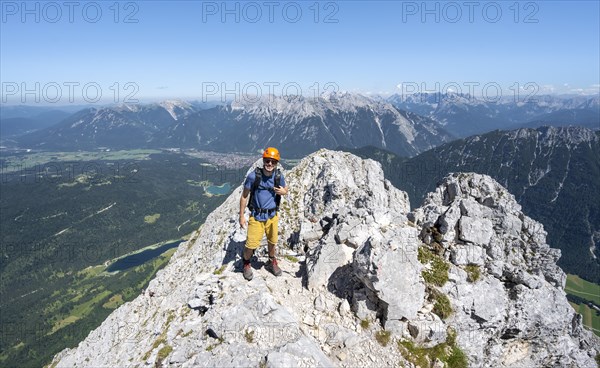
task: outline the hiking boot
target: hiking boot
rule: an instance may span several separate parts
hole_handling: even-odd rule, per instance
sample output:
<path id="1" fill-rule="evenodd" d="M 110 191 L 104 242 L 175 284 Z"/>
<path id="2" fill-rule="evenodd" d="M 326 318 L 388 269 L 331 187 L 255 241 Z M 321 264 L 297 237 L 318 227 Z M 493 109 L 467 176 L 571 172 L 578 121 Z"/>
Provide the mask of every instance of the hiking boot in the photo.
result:
<path id="1" fill-rule="evenodd" d="M 277 276 L 281 276 L 282 272 L 277 263 L 277 260 L 275 259 L 271 259 L 273 260 L 270 260 L 266 263 L 265 268 L 266 269 L 274 275 Z"/>
<path id="2" fill-rule="evenodd" d="M 244 278 L 248 281 L 252 280 L 253 276 L 253 272 L 250 263 L 246 263 L 248 264 L 244 264 L 243 270 L 243 274 Z"/>

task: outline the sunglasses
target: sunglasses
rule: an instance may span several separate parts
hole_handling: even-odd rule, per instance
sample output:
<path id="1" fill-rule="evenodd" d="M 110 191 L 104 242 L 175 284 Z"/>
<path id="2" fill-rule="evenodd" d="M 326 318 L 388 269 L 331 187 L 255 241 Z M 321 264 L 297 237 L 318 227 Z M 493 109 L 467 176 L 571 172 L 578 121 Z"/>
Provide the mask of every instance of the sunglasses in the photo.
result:
<path id="1" fill-rule="evenodd" d="M 276 165 L 278 161 L 273 159 L 263 159 L 263 162 L 266 164 L 271 164 Z"/>

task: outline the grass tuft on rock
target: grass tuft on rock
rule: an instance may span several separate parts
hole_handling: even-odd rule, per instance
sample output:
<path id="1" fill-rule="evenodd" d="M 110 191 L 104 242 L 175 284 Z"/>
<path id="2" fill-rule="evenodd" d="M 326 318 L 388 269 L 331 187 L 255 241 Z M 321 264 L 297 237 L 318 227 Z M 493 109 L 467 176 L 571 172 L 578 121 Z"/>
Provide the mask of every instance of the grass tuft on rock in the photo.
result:
<path id="1" fill-rule="evenodd" d="M 390 341 L 391 337 L 391 331 L 381 330 L 376 332 L 375 337 L 378 343 L 384 347 L 388 345 Z"/>
<path id="2" fill-rule="evenodd" d="M 159 350 L 157 357 L 156 366 L 161 366 L 163 361 L 164 361 L 173 350 L 173 348 L 169 345 L 167 345 L 165 346 Z"/>
<path id="3" fill-rule="evenodd" d="M 253 343 L 254 341 L 254 331 L 245 330 L 245 340 L 249 343 Z"/>
<path id="4" fill-rule="evenodd" d="M 442 287 L 448 280 L 449 264 L 441 257 L 435 254 L 423 246 L 418 248 L 418 260 L 425 265 L 430 267 L 422 271 L 422 275 L 426 283 Z"/>
<path id="5" fill-rule="evenodd" d="M 370 323 L 368 319 L 362 319 L 360 323 L 361 328 L 366 329 L 368 329 L 370 325 Z"/>
<path id="6" fill-rule="evenodd" d="M 413 341 L 408 340 L 404 341 L 398 341 L 398 347 L 403 357 L 411 363 L 418 367 L 430 367 L 430 361 L 431 357 L 429 355 L 428 349 L 419 347 L 415 345 Z"/>
<path id="7" fill-rule="evenodd" d="M 468 366 L 468 360 L 465 354 L 459 347 L 455 346 L 452 348 L 452 352 L 447 361 L 448 368 L 467 368 Z"/>
<path id="8" fill-rule="evenodd" d="M 444 320 L 448 318 L 451 314 L 453 312 L 450 301 L 446 295 L 436 290 L 432 292 L 432 297 L 434 304 L 433 313 L 437 314 L 440 318 Z"/>
<path id="9" fill-rule="evenodd" d="M 418 248 L 418 260 L 423 264 L 429 263 L 433 260 L 434 254 L 428 249 L 423 245 Z"/>
<path id="10" fill-rule="evenodd" d="M 467 277 L 468 282 L 474 283 L 474 282 L 478 281 L 481 275 L 481 271 L 479 266 L 474 264 L 470 264 L 465 267 L 465 271 L 466 271 L 468 276 Z"/>
<path id="11" fill-rule="evenodd" d="M 447 334 L 447 338 L 445 342 L 429 348 L 417 346 L 413 341 L 408 340 L 402 341 L 398 341 L 398 347 L 403 357 L 417 367 L 431 367 L 432 363 L 438 360 L 446 364 L 443 366 L 450 368 L 468 368 L 468 360 L 465 354 L 456 344 L 456 332 L 450 328 Z"/>

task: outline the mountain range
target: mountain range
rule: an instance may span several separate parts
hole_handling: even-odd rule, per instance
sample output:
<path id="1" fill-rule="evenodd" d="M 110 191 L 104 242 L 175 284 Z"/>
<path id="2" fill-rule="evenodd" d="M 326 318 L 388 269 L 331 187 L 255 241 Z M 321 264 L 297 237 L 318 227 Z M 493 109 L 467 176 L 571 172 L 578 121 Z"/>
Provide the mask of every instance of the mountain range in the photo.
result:
<path id="1" fill-rule="evenodd" d="M 391 151 L 401 156 L 410 157 L 453 139 L 496 130 L 526 127 L 577 125 L 600 130 L 600 96 L 539 96 L 534 99 L 515 100 L 506 98 L 493 101 L 457 93 L 419 93 L 411 95 L 369 98 L 358 94 L 344 93 L 328 93 L 316 98 L 297 96 L 265 96 L 255 99 L 246 98 L 224 104 L 168 100 L 151 104 L 120 105 L 84 108 L 73 114 L 74 106 L 64 110 L 36 107 L 4 106 L 0 125 L 2 145 L 38 149 L 61 150 L 89 150 L 103 147 L 117 149 L 178 147 L 220 151 L 236 151 L 253 152 L 267 145 L 278 145 L 291 157 L 301 157 L 320 148 L 334 148 L 340 146 L 356 148 L 369 145 Z"/>
<path id="2" fill-rule="evenodd" d="M 17 138 L 18 145 L 36 149 L 89 150 L 104 147 L 119 149 L 179 147 L 221 151 L 235 151 L 254 152 L 268 145 L 278 146 L 289 157 L 300 157 L 321 148 L 334 148 L 340 145 L 355 147 L 370 145 L 387 149 L 404 156 L 411 156 L 453 139 L 436 121 L 415 114 L 399 110 L 387 102 L 373 100 L 359 95 L 334 93 L 318 98 L 308 98 L 300 96 L 288 96 L 282 97 L 266 96 L 257 101 L 241 101 L 202 110 L 184 101 L 171 101 L 147 105 L 121 105 L 113 107 L 85 109 L 49 128 Z"/>
<path id="3" fill-rule="evenodd" d="M 390 96 L 386 100 L 401 109 L 419 114 L 430 118 L 438 122 L 450 133 L 458 137 L 466 137 L 471 135 L 484 133 L 498 129 L 509 130 L 521 127 L 558 126 L 578 125 L 594 129 L 600 129 L 600 96 L 552 96 L 548 95 L 528 97 L 507 97 L 495 99 L 487 98 L 478 98 L 467 94 L 449 93 L 418 93 L 409 95 L 401 95 L 397 94 Z"/>

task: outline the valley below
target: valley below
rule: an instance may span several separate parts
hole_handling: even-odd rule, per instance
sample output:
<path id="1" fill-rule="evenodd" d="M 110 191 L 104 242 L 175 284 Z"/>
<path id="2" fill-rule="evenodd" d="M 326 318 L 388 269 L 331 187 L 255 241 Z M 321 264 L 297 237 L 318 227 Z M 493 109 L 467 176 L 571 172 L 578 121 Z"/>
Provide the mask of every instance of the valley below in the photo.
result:
<path id="1" fill-rule="evenodd" d="M 74 346 L 120 305 L 137 297 L 159 270 L 165 266 L 181 240 L 185 240 L 242 180 L 248 167 L 257 158 L 250 155 L 226 155 L 195 151 L 184 153 L 179 150 L 152 150 L 65 152 L 35 152 L 23 150 L 18 152 L 3 151 L 0 156 L 0 226 L 2 230 L 0 242 L 0 293 L 2 337 L 0 341 L 0 365 L 8 367 L 41 366 L 48 363 L 54 354 L 68 346 Z"/>

